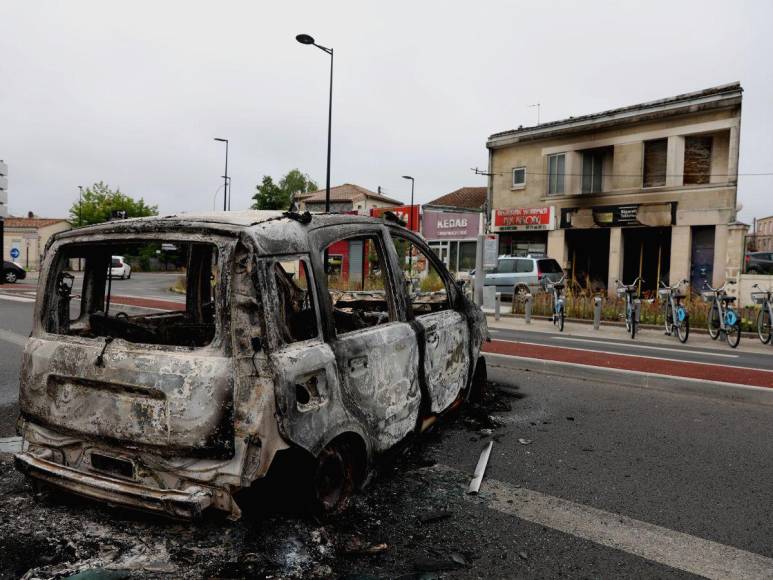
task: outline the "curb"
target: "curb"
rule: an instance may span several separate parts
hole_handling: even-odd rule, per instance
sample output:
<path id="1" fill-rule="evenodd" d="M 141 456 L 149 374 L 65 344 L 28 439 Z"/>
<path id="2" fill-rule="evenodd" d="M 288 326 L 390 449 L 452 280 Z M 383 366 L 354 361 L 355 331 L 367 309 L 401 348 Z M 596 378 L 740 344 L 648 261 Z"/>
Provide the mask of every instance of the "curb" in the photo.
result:
<path id="1" fill-rule="evenodd" d="M 564 318 L 567 323 L 573 323 L 591 326 L 594 324 L 592 319 Z M 601 327 L 608 326 L 619 328 L 625 327 L 625 323 L 621 321 L 609 321 L 601 320 Z M 652 330 L 656 330 L 665 328 L 662 324 L 646 324 L 638 323 L 637 328 Z M 510 313 L 501 312 L 501 318 L 509 318 L 519 320 L 523 320 L 523 315 Z M 741 338 L 754 339 L 758 339 L 757 332 L 741 331 Z M 532 315 L 533 320 L 550 322 L 551 318 L 547 316 L 537 315 Z M 487 317 L 495 318 L 493 311 L 483 310 Z M 701 326 L 700 330 L 707 335 L 706 326 Z M 697 329 L 690 327 L 691 334 Z"/>
<path id="2" fill-rule="evenodd" d="M 620 369 L 542 359 L 529 358 L 515 355 L 510 355 L 486 352 L 485 357 L 491 361 L 488 368 L 504 366 L 495 364 L 494 357 L 499 357 L 512 361 L 518 370 L 624 386 L 683 394 L 693 394 L 737 402 L 773 405 L 773 388 L 751 386 L 731 383 Z M 512 365 L 506 368 L 512 369 Z"/>

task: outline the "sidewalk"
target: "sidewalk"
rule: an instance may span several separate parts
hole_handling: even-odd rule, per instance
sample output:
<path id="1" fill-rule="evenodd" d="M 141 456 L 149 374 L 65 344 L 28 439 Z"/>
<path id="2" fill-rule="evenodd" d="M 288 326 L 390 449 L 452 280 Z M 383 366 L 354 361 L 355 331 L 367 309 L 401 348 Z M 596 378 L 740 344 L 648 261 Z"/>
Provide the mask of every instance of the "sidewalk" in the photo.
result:
<path id="1" fill-rule="evenodd" d="M 743 333 L 739 346 L 735 349 L 730 348 L 722 337 L 712 341 L 705 326 L 690 329 L 690 333 L 687 343 L 683 344 L 674 336 L 665 336 L 663 327 L 651 328 L 647 327 L 643 328 L 637 327 L 636 337 L 632 340 L 626 331 L 624 326 L 611 325 L 602 323 L 599 329 L 595 330 L 591 323 L 586 323 L 566 321 L 562 335 L 576 337 L 617 340 L 627 340 L 634 343 L 641 342 L 669 346 L 677 350 L 682 347 L 699 347 L 703 349 L 715 349 L 721 352 L 743 352 L 773 355 L 773 346 L 761 344 L 756 334 Z M 533 318 L 530 324 L 526 324 L 523 316 L 502 316 L 500 320 L 496 321 L 493 315 L 487 313 L 487 321 L 490 329 L 496 329 L 548 333 L 558 333 L 558 329 L 550 320 Z"/>

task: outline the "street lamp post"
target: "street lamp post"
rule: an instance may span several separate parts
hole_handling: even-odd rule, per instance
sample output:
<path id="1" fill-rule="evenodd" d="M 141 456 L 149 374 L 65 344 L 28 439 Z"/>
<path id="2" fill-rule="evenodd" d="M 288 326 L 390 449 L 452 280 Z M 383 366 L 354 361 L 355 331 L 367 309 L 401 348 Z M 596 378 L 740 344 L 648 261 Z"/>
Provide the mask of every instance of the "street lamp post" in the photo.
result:
<path id="1" fill-rule="evenodd" d="M 326 214 L 330 212 L 330 180 L 331 158 L 331 142 L 332 120 L 332 101 L 333 79 L 333 62 L 334 52 L 332 48 L 325 47 L 316 43 L 312 37 L 306 34 L 298 34 L 295 39 L 300 43 L 306 45 L 313 45 L 330 55 L 330 74 L 328 124 L 327 151 L 326 186 L 325 207 Z"/>
<path id="2" fill-rule="evenodd" d="M 412 217 L 414 212 L 413 208 L 414 202 L 414 190 L 415 180 L 412 176 L 404 175 L 403 178 L 411 181 L 411 198 L 410 202 L 409 211 L 408 227 L 410 231 L 413 231 Z M 411 284 L 413 284 L 412 259 L 412 248 L 409 244 L 409 275 L 411 278 Z"/>
<path id="3" fill-rule="evenodd" d="M 82 227 L 82 200 L 83 186 L 78 185 L 79 193 L 78 217 L 78 227 Z M 80 256 L 78 259 L 78 272 L 82 271 L 82 262 Z"/>
<path id="4" fill-rule="evenodd" d="M 230 209 L 228 186 L 229 179 L 228 176 L 228 155 L 229 143 L 228 139 L 218 138 L 214 138 L 214 140 L 220 142 L 224 142 L 226 146 L 225 164 L 224 179 L 224 203 L 223 210 L 226 211 Z"/>

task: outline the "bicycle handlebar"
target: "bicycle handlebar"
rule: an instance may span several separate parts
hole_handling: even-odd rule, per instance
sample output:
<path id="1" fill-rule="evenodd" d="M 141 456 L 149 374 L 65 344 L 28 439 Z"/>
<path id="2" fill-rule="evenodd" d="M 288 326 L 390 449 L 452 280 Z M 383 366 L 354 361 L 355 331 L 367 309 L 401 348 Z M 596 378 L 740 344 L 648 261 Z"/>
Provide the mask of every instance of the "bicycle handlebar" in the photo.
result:
<path id="1" fill-rule="evenodd" d="M 704 287 L 710 291 L 716 294 L 724 291 L 728 285 L 732 285 L 736 283 L 734 280 L 726 280 L 723 285 L 718 288 L 714 288 L 709 285 L 707 281 L 704 283 Z"/>
<path id="2" fill-rule="evenodd" d="M 631 288 L 637 285 L 637 283 L 642 282 L 640 283 L 645 283 L 644 279 L 640 277 L 637 277 L 631 284 L 627 285 L 622 283 L 617 279 L 616 278 L 615 283 L 620 287 Z"/>

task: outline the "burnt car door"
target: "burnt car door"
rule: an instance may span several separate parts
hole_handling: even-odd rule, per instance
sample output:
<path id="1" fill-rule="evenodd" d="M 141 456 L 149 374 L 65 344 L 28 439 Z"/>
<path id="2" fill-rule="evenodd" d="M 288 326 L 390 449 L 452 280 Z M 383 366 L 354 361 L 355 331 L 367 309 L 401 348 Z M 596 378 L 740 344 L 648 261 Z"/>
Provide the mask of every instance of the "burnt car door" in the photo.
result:
<path id="1" fill-rule="evenodd" d="M 367 434 L 374 452 L 384 451 L 406 437 L 416 427 L 421 397 L 419 382 L 419 353 L 415 331 L 406 319 L 405 304 L 398 301 L 395 288 L 396 278 L 385 250 L 383 226 L 370 224 L 354 224 L 322 228 L 313 236 L 318 253 L 313 257 L 318 278 L 324 280 L 322 301 L 325 305 L 326 332 L 335 355 L 341 388 L 341 397 L 348 412 Z"/>
<path id="2" fill-rule="evenodd" d="M 271 363 L 276 381 L 276 400 L 280 429 L 287 439 L 315 454 L 321 450 L 330 434 L 348 423 L 348 418 L 340 398 L 338 374 L 336 368 L 336 358 L 330 345 L 325 341 L 320 324 L 320 312 L 316 281 L 308 254 L 270 257 L 261 260 L 263 296 Z"/>
<path id="3" fill-rule="evenodd" d="M 393 228 L 391 235 L 398 262 L 404 276 L 404 286 L 409 306 L 421 328 L 420 345 L 424 350 L 423 371 L 430 399 L 430 412 L 437 413 L 444 411 L 457 399 L 466 386 L 470 370 L 470 332 L 466 317 L 460 308 L 452 278 L 438 258 L 421 239 Z"/>

